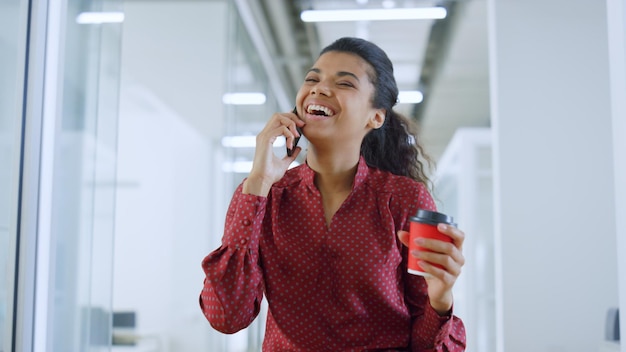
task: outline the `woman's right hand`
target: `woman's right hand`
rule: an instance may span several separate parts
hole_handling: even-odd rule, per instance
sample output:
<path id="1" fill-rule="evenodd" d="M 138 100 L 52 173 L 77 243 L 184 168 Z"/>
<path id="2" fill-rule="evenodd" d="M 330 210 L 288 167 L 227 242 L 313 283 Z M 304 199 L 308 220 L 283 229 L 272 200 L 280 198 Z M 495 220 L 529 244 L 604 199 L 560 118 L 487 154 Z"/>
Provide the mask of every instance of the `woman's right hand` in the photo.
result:
<path id="1" fill-rule="evenodd" d="M 294 161 L 301 151 L 301 147 L 296 147 L 292 155 L 280 158 L 275 155 L 273 151 L 273 143 L 280 135 L 286 138 L 287 147 L 293 147 L 295 137 L 300 136 L 295 127 L 302 127 L 306 124 L 294 113 L 290 112 L 287 113 L 275 113 L 270 119 L 264 128 L 256 137 L 256 146 L 252 169 L 243 186 L 243 193 L 263 196 L 267 196 L 272 185 L 283 177 L 290 164 Z"/>

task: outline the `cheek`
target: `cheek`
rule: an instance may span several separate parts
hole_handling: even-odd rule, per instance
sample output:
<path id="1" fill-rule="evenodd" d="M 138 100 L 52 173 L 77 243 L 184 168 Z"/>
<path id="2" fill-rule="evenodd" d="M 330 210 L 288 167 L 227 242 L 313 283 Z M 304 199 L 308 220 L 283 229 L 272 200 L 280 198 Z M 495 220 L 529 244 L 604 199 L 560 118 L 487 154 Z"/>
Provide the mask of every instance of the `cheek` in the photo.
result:
<path id="1" fill-rule="evenodd" d="M 306 95 L 306 89 L 303 87 L 301 87 L 298 91 L 296 97 L 296 105 L 300 106 L 303 102 Z"/>
<path id="2" fill-rule="evenodd" d="M 353 107 L 352 109 L 354 115 L 365 121 L 369 120 L 369 119 L 372 114 L 373 109 L 370 102 L 364 99 L 353 99 L 346 103 Z"/>

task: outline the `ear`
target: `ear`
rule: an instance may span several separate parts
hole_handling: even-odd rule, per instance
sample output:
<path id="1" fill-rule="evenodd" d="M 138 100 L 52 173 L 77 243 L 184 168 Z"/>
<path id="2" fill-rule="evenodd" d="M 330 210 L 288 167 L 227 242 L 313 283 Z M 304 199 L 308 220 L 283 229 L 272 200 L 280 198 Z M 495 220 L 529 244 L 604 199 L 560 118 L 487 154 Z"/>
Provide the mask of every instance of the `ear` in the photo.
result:
<path id="1" fill-rule="evenodd" d="M 382 127 L 385 121 L 386 113 L 386 109 L 376 109 L 374 114 L 370 119 L 368 123 L 368 126 L 374 129 L 378 129 L 378 128 Z"/>

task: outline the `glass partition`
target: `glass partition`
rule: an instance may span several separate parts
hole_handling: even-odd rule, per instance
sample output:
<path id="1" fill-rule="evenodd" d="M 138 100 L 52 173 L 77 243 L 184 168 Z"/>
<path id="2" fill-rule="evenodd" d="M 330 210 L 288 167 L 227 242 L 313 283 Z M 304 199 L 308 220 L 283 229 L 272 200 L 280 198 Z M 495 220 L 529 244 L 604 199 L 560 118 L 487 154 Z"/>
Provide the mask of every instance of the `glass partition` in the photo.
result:
<path id="1" fill-rule="evenodd" d="M 229 188 L 232 192 L 235 188 L 250 171 L 254 153 L 255 142 L 254 138 L 263 128 L 273 113 L 278 112 L 278 105 L 274 95 L 269 85 L 269 79 L 264 69 L 258 54 L 244 25 L 237 11 L 233 9 L 228 33 L 229 39 L 226 85 L 226 94 L 251 93 L 258 94 L 264 98 L 256 103 L 249 101 L 236 101 L 225 104 L 225 111 L 226 123 L 223 137 L 248 137 L 249 143 L 228 143 L 224 138 L 222 144 L 226 158 L 222 168 L 232 183 Z M 284 141 L 279 139 L 276 144 L 276 148 L 284 148 Z M 246 139 L 238 139 L 242 141 Z"/>
<path id="2" fill-rule="evenodd" d="M 454 287 L 455 313 L 464 321 L 467 331 L 467 351 L 492 352 L 496 350 L 495 277 L 495 260 L 493 218 L 492 182 L 491 133 L 490 128 L 458 128 L 441 158 L 435 178 L 435 197 L 439 210 L 453 216 L 466 235 L 463 250 L 466 260 L 463 272 Z"/>
<path id="3" fill-rule="evenodd" d="M 23 122 L 23 99 L 24 63 L 26 59 L 26 27 L 27 21 L 25 9 L 28 1 L 20 0 L 5 0 L 0 3 L 0 158 L 0 351 L 8 351 L 12 349 L 13 323 L 13 304 L 15 284 L 15 270 L 17 239 L 18 198 L 22 135 L 21 131 Z"/>
<path id="4" fill-rule="evenodd" d="M 226 188 L 229 201 L 234 190 L 248 174 L 251 169 L 255 146 L 255 137 L 263 128 L 273 113 L 280 111 L 275 95 L 269 84 L 270 80 L 241 17 L 237 11 L 232 11 L 232 17 L 230 22 L 229 39 L 230 46 L 228 51 L 226 93 L 253 93 L 262 95 L 266 99 L 255 104 L 251 102 L 244 102 L 225 104 L 225 115 L 227 123 L 224 132 L 225 138 L 235 137 L 242 141 L 247 139 L 251 143 L 234 143 L 230 144 L 224 139 L 222 145 L 225 159 L 222 169 L 228 184 Z M 227 351 L 260 351 L 264 335 L 267 310 L 267 301 L 263 300 L 260 314 L 248 328 L 237 336 L 230 337 L 227 342 Z M 284 139 L 278 138 L 274 145 L 278 156 L 285 153 Z"/>
<path id="5" fill-rule="evenodd" d="M 212 329 L 199 308 L 198 300 L 204 277 L 200 263 L 221 238 L 226 202 L 221 199 L 227 191 L 223 181 L 219 145 L 226 121 L 222 102 L 226 61 L 227 25 L 231 1 L 157 1 L 129 1 L 124 4 L 125 19 L 123 31 L 122 51 L 116 204 L 113 306 L 116 316 L 126 314 L 134 318 L 133 325 L 114 324 L 114 351 L 224 351 L 226 336 Z"/>
<path id="6" fill-rule="evenodd" d="M 124 4 L 125 20 L 123 30 L 117 170 L 113 308 L 116 313 L 135 317 L 132 326 L 114 326 L 114 351 L 127 351 L 124 342 L 134 343 L 136 349 L 167 351 L 259 351 L 265 319 L 264 312 L 248 329 L 232 335 L 221 334 L 212 328 L 200 311 L 198 300 L 204 277 L 200 262 L 211 251 L 217 248 L 221 241 L 226 210 L 234 189 L 249 172 L 254 150 L 254 138 L 277 108 L 267 75 L 233 1 L 131 1 Z M 264 102 L 253 105 L 227 103 L 223 100 L 225 93 L 258 93 L 264 95 Z M 228 145 L 223 137 L 246 136 L 252 138 L 252 146 Z M 129 333 L 133 334 L 131 339 L 122 339 Z"/>
<path id="7" fill-rule="evenodd" d="M 121 1 L 87 1 L 69 0 L 63 18 L 65 23 L 59 50 L 59 85 L 56 98 L 58 106 L 54 136 L 52 195 L 51 206 L 50 249 L 47 334 L 47 351 L 90 351 L 109 350 L 111 342 L 111 315 L 113 236 L 116 171 L 117 120 L 119 81 L 119 71 L 122 12 Z"/>

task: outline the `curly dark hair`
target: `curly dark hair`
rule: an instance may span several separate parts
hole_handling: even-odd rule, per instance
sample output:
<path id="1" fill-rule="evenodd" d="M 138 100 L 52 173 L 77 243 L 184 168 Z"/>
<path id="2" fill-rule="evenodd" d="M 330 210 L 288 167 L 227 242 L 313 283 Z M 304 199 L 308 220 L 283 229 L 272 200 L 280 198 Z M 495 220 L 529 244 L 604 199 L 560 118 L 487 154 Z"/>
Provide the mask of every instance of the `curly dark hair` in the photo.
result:
<path id="1" fill-rule="evenodd" d="M 406 176 L 431 187 L 431 183 L 426 174 L 424 162 L 433 167 L 435 162 L 425 153 L 418 136 L 416 123 L 393 110 L 394 106 L 397 102 L 399 92 L 393 71 L 393 65 L 385 52 L 377 45 L 361 38 L 343 37 L 335 41 L 323 49 L 319 55 L 329 52 L 344 52 L 354 54 L 362 58 L 373 68 L 374 72 L 369 72 L 369 79 L 374 86 L 375 92 L 372 98 L 372 104 L 374 108 L 382 108 L 386 110 L 385 122 L 381 128 L 371 130 L 365 137 L 361 146 L 361 153 L 368 165 L 399 175 Z"/>

